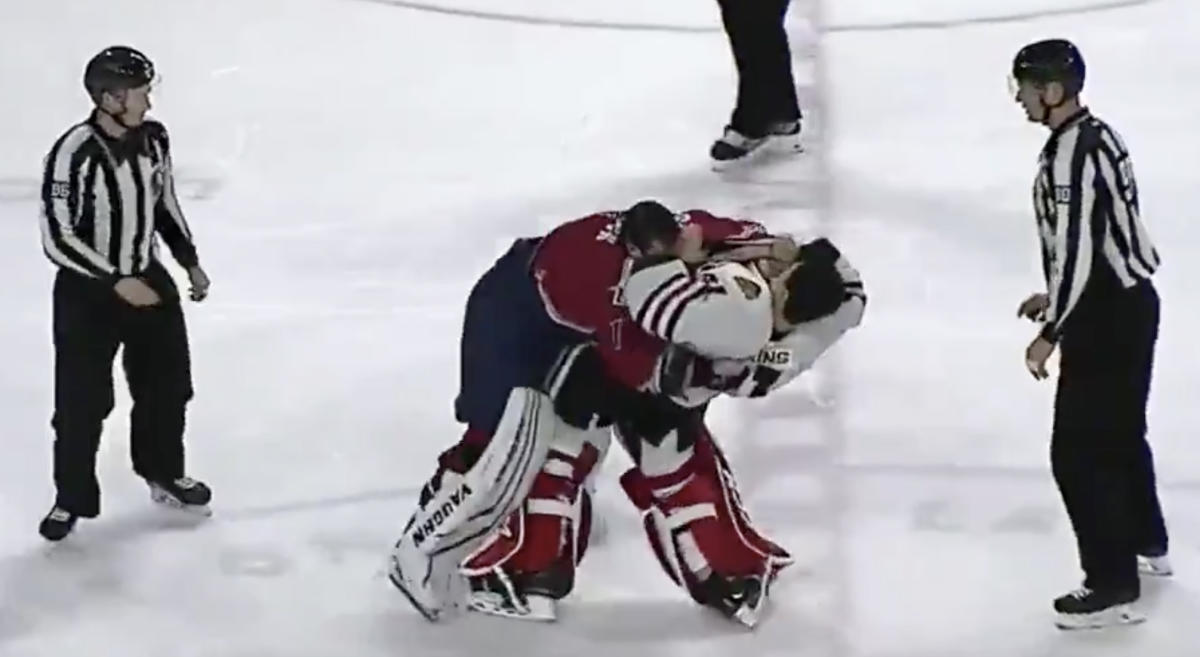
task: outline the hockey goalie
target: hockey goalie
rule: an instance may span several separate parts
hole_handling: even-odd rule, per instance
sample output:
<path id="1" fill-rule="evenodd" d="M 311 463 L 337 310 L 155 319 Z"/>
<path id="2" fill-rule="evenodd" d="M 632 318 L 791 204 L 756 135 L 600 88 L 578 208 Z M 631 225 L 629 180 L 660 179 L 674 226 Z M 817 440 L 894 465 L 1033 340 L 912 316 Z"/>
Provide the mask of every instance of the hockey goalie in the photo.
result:
<path id="1" fill-rule="evenodd" d="M 658 204 L 644 203 L 616 215 L 599 215 L 568 223 L 539 240 L 518 242 L 473 289 L 463 341 L 463 393 L 457 403 L 460 419 L 469 422 L 466 436 L 444 454 L 393 554 L 390 579 L 432 621 L 463 595 L 454 584 L 469 584 L 468 607 L 488 613 L 553 620 L 555 601 L 569 594 L 587 545 L 590 505 L 585 484 L 607 449 L 611 423 L 637 465 L 621 481 L 647 519 L 647 537 L 667 572 L 699 603 L 753 626 L 772 578 L 792 560 L 786 551 L 759 534 L 742 509 L 732 473 L 702 421 L 703 404 L 717 392 L 764 394 L 788 379 L 787 368 L 760 367 L 754 362 L 774 323 L 774 293 L 745 300 L 759 311 L 737 330 L 756 336 L 757 347 L 731 356 L 723 344 L 709 357 L 698 355 L 703 346 L 690 336 L 714 327 L 729 327 L 719 303 L 750 296 L 718 298 L 712 285 L 733 263 L 694 266 L 710 254 L 756 261 L 782 272 L 799 249 L 752 224 L 690 211 L 678 217 Z M 634 318 L 623 295 L 668 265 L 685 267 L 689 283 L 678 289 L 678 319 L 658 326 Z M 804 323 L 796 309 L 818 317 L 811 300 L 845 296 L 854 284 L 831 276 L 791 276 L 774 287 L 807 285 L 791 296 L 793 309 L 779 316 Z M 485 340 L 470 339 L 474 317 L 491 332 Z M 762 308 L 768 308 L 766 335 L 759 331 Z M 802 268 L 806 275 L 818 270 L 812 257 Z M 760 272 L 762 294 L 771 288 Z M 496 380 L 486 395 L 487 373 Z M 460 572 L 450 567 L 462 555 Z"/>
<path id="2" fill-rule="evenodd" d="M 565 223 L 542 237 L 518 240 L 476 283 L 468 299 L 461 343 L 461 382 L 454 413 L 467 427 L 461 439 L 440 455 L 435 473 L 424 485 L 416 507 L 390 553 L 389 579 L 427 620 L 437 620 L 464 600 L 466 580 L 458 569 L 467 556 L 475 580 L 513 589 L 516 601 L 535 591 L 550 599 L 564 595 L 572 587 L 574 566 L 586 548 L 560 545 L 560 536 L 584 536 L 588 503 L 581 486 L 609 446 L 612 422 L 619 420 L 646 435 L 669 431 L 687 421 L 690 413 L 665 397 L 685 387 L 677 351 L 630 320 L 617 294 L 631 258 L 675 249 L 684 221 L 703 247 L 749 247 L 769 241 L 759 225 L 699 213 L 677 216 L 659 203 L 646 201 L 619 212 L 603 212 Z M 520 531 L 514 550 L 483 543 L 503 527 Z M 554 538 L 550 541 L 521 539 L 525 534 Z M 487 561 L 479 550 L 482 544 L 495 559 Z"/>
<path id="3" fill-rule="evenodd" d="M 767 394 L 805 370 L 848 329 L 860 323 L 866 301 L 859 275 L 826 239 L 797 247 L 792 240 L 768 237 L 753 244 L 708 243 L 693 229 L 683 228 L 670 248 L 646 248 L 624 270 L 618 297 L 633 325 L 667 343 L 661 377 L 681 383 L 674 393 L 639 412 L 615 418 L 616 433 L 637 464 L 620 478 L 625 491 L 641 512 L 650 545 L 667 574 L 695 600 L 751 627 L 757 623 L 773 577 L 791 562 L 790 554 L 758 532 L 743 508 L 732 471 L 702 420 L 705 404 L 719 392 L 752 397 Z M 555 602 L 570 592 L 576 570 L 586 552 L 590 511 L 587 489 L 579 479 L 548 476 L 498 532 L 465 562 L 463 571 L 471 583 L 470 607 L 477 611 L 526 619 L 551 620 L 556 617 Z"/>

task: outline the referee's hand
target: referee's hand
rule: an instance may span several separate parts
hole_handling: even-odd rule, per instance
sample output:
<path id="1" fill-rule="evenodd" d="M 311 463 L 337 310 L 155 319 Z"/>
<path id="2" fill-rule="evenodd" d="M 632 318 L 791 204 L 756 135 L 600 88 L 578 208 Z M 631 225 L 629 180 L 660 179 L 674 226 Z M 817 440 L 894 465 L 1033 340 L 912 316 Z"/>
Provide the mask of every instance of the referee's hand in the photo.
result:
<path id="1" fill-rule="evenodd" d="M 1033 377 L 1037 380 L 1043 380 L 1050 377 L 1045 364 L 1054 350 L 1054 344 L 1039 335 L 1030 344 L 1027 348 L 1025 355 L 1025 363 L 1027 368 Z"/>
<path id="2" fill-rule="evenodd" d="M 1044 293 L 1035 293 L 1023 301 L 1019 307 L 1018 312 L 1018 317 L 1023 317 L 1032 321 L 1042 321 L 1049 306 L 1049 296 Z"/>
<path id="3" fill-rule="evenodd" d="M 198 265 L 190 267 L 187 271 L 190 284 L 190 295 L 192 300 L 198 302 L 203 301 L 208 295 L 211 282 L 205 271 Z"/>
<path id="4" fill-rule="evenodd" d="M 157 292 L 139 277 L 130 276 L 119 279 L 114 288 L 116 293 L 126 302 L 135 307 L 147 307 L 159 304 L 161 299 Z"/>

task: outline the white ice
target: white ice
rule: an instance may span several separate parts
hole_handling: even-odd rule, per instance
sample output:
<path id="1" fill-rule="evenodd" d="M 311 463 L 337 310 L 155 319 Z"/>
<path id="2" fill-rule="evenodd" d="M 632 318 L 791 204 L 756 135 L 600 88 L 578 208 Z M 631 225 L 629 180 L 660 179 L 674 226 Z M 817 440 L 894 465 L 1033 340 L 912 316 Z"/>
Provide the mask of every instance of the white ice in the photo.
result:
<path id="1" fill-rule="evenodd" d="M 796 0 L 791 24 L 809 151 L 792 162 L 771 162 L 747 175 L 719 177 L 703 159 L 732 102 L 732 67 L 712 0 L 641 3 L 634 0 L 460 0 L 460 9 L 579 21 L 678 25 L 681 31 L 638 31 L 505 22 L 354 0 L 7 0 L 0 14 L 0 254 L 0 363 L 4 458 L 0 460 L 0 655 L 13 657 L 77 654 L 101 657 L 294 657 L 458 655 L 956 657 L 1195 655 L 1200 613 L 1200 469 L 1194 444 L 1198 317 L 1188 290 L 1200 274 L 1195 171 L 1199 8 L 1192 0 L 1165 0 L 1109 11 L 981 25 L 968 19 L 1085 7 L 1084 0 L 836 0 L 820 11 Z M 459 436 L 452 414 L 461 305 L 474 278 L 510 240 L 600 208 L 619 208 L 650 195 L 671 204 L 753 216 L 777 230 L 831 234 L 861 268 L 871 296 L 866 322 L 795 388 L 760 403 L 722 402 L 713 413 L 759 523 L 797 554 L 799 562 L 775 589 L 771 616 L 752 634 L 692 605 L 658 570 L 614 478 L 625 462 L 614 454 L 598 499 L 610 531 L 589 556 L 559 624 L 539 627 L 470 616 L 438 627 L 420 620 L 381 577 L 381 563 L 437 453 Z M 1178 577 L 1145 585 L 1146 625 L 1067 635 L 1052 627 L 1049 600 L 1080 582 L 1073 543 L 1047 464 L 1052 384 L 1035 382 L 1023 371 L 1022 352 L 1034 329 L 1014 318 L 1017 302 L 1041 285 L 1027 192 L 1044 130 L 1026 123 L 1004 86 L 1010 55 L 1023 42 L 1055 34 L 1077 39 L 1092 67 L 1086 99 L 1123 132 L 1136 160 L 1146 219 L 1166 262 L 1158 279 L 1165 309 L 1150 418 Z M 188 308 L 198 390 L 188 425 L 189 470 L 214 486 L 216 516 L 203 524 L 182 523 L 154 508 L 128 466 L 127 397 L 117 369 L 118 399 L 99 454 L 104 513 L 61 544 L 47 547 L 34 530 L 50 503 L 50 267 L 38 247 L 36 191 L 42 158 L 59 132 L 86 113 L 81 64 L 97 49 L 123 41 L 143 48 L 161 67 L 156 113 L 171 130 L 188 213 L 214 284 L 212 299 Z M 942 29 L 885 29 L 893 22 L 943 22 Z"/>

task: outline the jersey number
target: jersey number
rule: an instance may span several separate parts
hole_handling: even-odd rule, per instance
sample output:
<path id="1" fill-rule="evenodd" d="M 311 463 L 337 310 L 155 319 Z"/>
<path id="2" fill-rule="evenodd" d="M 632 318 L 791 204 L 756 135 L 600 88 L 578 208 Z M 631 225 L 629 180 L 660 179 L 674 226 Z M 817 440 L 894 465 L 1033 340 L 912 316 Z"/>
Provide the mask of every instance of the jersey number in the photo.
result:
<path id="1" fill-rule="evenodd" d="M 1119 173 L 1122 196 L 1125 201 L 1130 204 L 1137 204 L 1137 190 L 1131 160 L 1127 157 L 1120 161 L 1119 166 Z"/>
<path id="2" fill-rule="evenodd" d="M 613 320 L 609 323 L 611 335 L 610 336 L 610 340 L 614 351 L 621 351 L 622 335 L 622 331 L 624 320 L 623 318 L 618 318 Z"/>

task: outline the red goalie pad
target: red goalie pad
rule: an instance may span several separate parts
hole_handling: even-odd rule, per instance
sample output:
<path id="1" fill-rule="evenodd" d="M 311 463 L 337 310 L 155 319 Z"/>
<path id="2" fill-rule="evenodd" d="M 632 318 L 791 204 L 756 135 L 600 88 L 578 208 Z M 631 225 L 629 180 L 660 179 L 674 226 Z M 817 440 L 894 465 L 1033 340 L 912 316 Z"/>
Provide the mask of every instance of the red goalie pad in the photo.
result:
<path id="1" fill-rule="evenodd" d="M 577 458 L 552 450 L 546 463 L 535 479 L 529 497 L 484 544 L 464 561 L 460 569 L 466 576 L 481 576 L 499 567 L 512 576 L 549 572 L 555 566 L 572 573 L 586 552 L 591 519 L 590 497 L 582 485 L 589 472 L 594 468 L 599 454 L 596 448 L 588 443 Z M 571 578 L 563 582 L 569 587 Z"/>
<path id="2" fill-rule="evenodd" d="M 643 513 L 643 525 L 652 548 L 667 574 L 677 583 L 695 594 L 695 587 L 711 574 L 726 577 L 772 575 L 793 562 L 790 554 L 780 546 L 763 536 L 753 525 L 742 503 L 733 473 L 719 448 L 705 429 L 696 440 L 693 455 L 676 471 L 661 476 L 647 477 L 634 468 L 622 474 L 621 483 L 628 496 Z"/>

